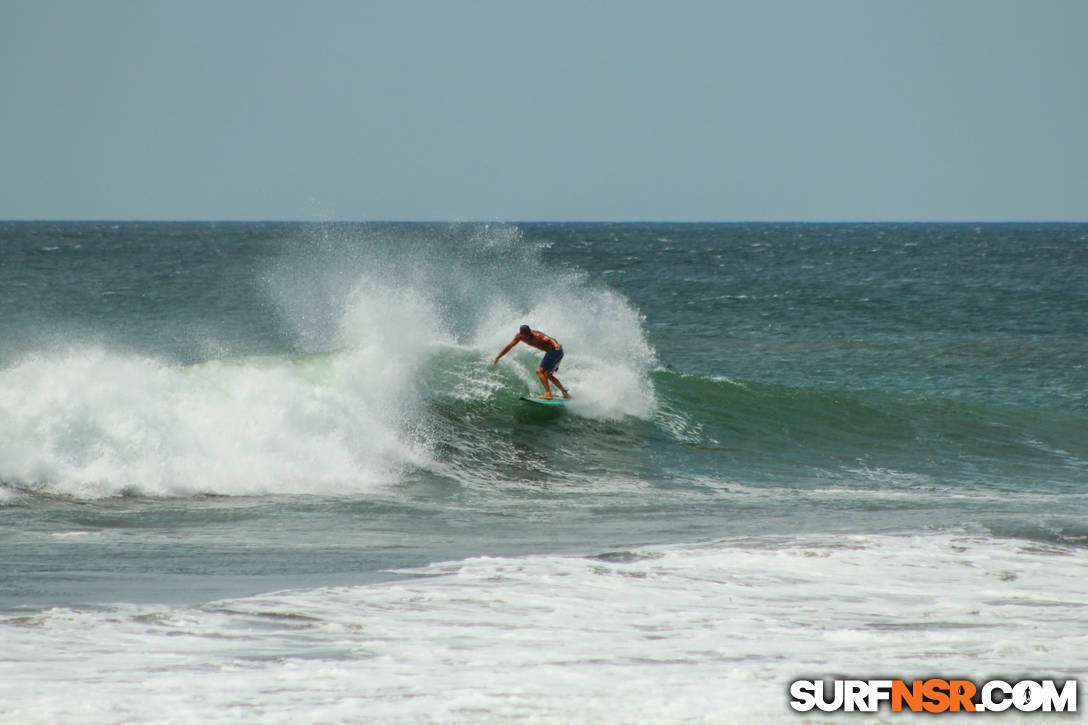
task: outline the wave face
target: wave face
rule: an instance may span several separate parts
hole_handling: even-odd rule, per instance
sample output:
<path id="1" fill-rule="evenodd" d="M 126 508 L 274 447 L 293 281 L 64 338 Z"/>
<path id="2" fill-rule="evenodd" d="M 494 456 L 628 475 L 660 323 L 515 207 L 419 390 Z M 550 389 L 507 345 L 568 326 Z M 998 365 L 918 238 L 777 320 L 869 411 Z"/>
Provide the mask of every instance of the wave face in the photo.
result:
<path id="1" fill-rule="evenodd" d="M 996 405 L 874 390 L 822 390 L 748 381 L 659 373 L 654 378 L 658 390 L 675 412 L 676 436 L 697 448 L 726 453 L 734 465 L 758 465 L 758 461 L 792 462 L 800 471 L 803 467 L 850 470 L 860 468 L 897 470 L 962 487 L 972 482 L 1000 487 L 1049 486 L 1056 490 L 1077 490 L 1088 467 L 1088 440 L 1078 433 L 1088 422 L 1082 411 L 1023 405 Z M 1043 481 L 1029 481 L 1031 470 L 1043 474 Z"/>

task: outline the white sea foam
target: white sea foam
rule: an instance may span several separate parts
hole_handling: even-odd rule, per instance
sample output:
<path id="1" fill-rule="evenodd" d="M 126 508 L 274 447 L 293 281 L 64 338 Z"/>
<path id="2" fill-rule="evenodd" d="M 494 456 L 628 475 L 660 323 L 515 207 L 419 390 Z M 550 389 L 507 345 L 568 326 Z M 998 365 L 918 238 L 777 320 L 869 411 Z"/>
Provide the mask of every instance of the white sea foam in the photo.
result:
<path id="1" fill-rule="evenodd" d="M 82 497 L 111 496 L 130 491 L 153 495 L 234 494 L 365 490 L 390 477 L 395 469 L 423 454 L 398 434 L 399 419 L 404 415 L 386 381 L 356 375 L 357 363 L 352 353 L 312 360 L 252 359 L 210 362 L 188 367 L 91 348 L 83 348 L 47 357 L 33 357 L 0 373 L 0 415 L 5 421 L 5 435 L 0 438 L 0 479 L 11 484 Z"/>
<path id="2" fill-rule="evenodd" d="M 1074 677 L 1088 669 L 1088 637 L 1083 628 L 1083 602 L 1088 600 L 1088 551 L 944 534 L 919 536 L 763 537 L 605 553 L 595 557 L 476 558 L 404 572 L 416 578 L 388 584 L 273 593 L 190 608 L 122 606 L 101 611 L 61 609 L 0 619 L 5 656 L 0 663 L 0 722 L 261 721 L 502 722 L 523 718 L 538 722 L 797 722 L 785 695 L 791 679 L 816 676 L 879 677 L 965 676 L 977 681 L 999 676 Z"/>

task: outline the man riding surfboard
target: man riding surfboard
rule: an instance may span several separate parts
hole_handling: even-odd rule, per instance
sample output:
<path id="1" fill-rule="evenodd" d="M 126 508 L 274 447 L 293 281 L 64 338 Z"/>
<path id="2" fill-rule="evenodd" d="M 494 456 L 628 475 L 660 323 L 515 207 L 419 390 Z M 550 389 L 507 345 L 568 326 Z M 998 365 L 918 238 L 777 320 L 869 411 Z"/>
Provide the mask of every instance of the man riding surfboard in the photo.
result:
<path id="1" fill-rule="evenodd" d="M 560 343 L 553 338 L 539 331 L 532 330 L 528 325 L 522 325 L 514 339 L 494 358 L 492 365 L 496 363 L 520 341 L 545 352 L 545 354 L 536 370 L 538 376 L 546 392 L 538 398 L 545 400 L 552 400 L 553 396 L 548 381 L 555 383 L 566 399 L 571 397 L 568 391 L 554 375 L 564 354 Z"/>

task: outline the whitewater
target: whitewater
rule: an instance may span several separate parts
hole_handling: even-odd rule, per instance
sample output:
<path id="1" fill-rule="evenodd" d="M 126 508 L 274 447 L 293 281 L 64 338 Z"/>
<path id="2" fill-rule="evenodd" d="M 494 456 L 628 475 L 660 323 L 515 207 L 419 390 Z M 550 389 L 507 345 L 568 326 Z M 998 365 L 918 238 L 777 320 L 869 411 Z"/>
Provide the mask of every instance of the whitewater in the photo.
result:
<path id="1" fill-rule="evenodd" d="M 0 643 L 0 722 L 667 722 L 808 721 L 787 706 L 791 680 L 826 677 L 1078 678 L 1086 671 L 1088 576 L 1088 225 L 226 224 L 0 222 Z M 564 410 L 535 410 L 517 397 L 538 392 L 538 352 L 519 345 L 497 366 L 490 362 L 523 323 L 555 336 L 567 351 L 559 375 L 574 396 Z M 882 711 L 880 722 L 911 717 Z"/>

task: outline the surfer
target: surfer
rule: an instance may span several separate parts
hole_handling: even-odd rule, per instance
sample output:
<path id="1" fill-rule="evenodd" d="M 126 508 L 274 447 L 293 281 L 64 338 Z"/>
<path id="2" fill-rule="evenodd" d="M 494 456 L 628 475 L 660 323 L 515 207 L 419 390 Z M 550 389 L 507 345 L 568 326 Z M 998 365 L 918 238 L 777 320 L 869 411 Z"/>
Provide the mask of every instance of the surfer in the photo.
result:
<path id="1" fill-rule="evenodd" d="M 539 331 L 532 330 L 528 325 L 521 325 L 519 332 L 511 342 L 507 344 L 494 360 L 492 364 L 497 364 L 499 360 L 520 341 L 545 352 L 545 354 L 536 370 L 538 376 L 546 393 L 538 398 L 546 400 L 553 400 L 553 395 L 548 381 L 555 384 L 562 393 L 564 398 L 571 398 L 568 391 L 554 375 L 564 354 L 560 343 L 553 338 Z"/>

